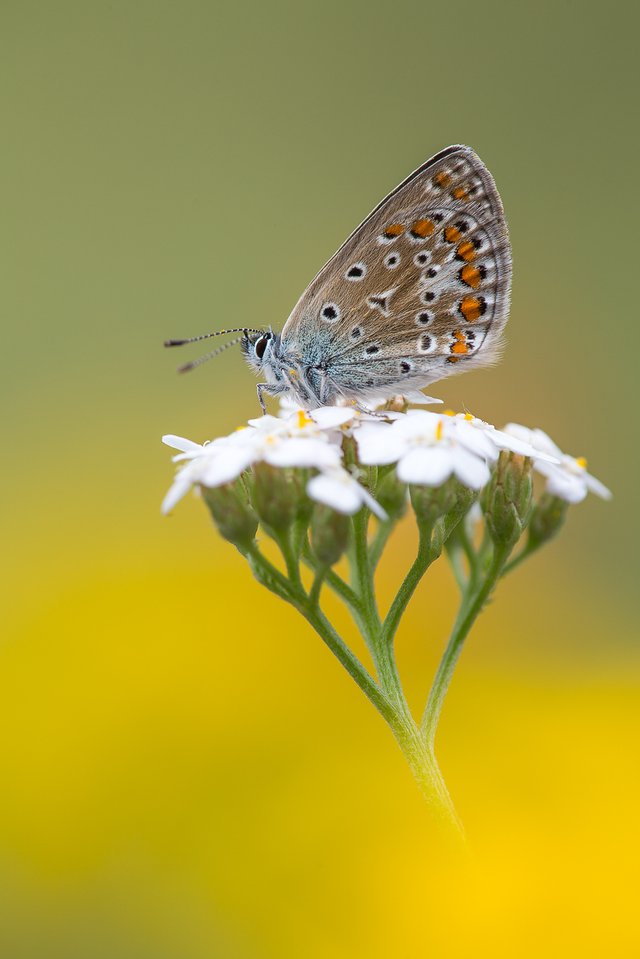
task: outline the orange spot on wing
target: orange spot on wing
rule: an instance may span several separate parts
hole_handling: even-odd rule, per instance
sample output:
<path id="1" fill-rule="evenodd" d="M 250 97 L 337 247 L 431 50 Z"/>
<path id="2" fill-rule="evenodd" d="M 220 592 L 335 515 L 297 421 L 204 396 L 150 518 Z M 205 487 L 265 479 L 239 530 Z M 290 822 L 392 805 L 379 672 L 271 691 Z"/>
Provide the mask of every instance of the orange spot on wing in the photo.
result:
<path id="1" fill-rule="evenodd" d="M 399 223 L 395 223 L 387 227 L 384 231 L 385 237 L 390 238 L 398 237 L 404 233 L 405 229 L 404 225 Z"/>
<path id="2" fill-rule="evenodd" d="M 443 188 L 449 185 L 452 181 L 451 176 L 445 172 L 441 171 L 433 177 L 433 183 L 437 186 Z"/>
<path id="3" fill-rule="evenodd" d="M 459 229 L 455 226 L 447 226 L 444 231 L 444 237 L 446 241 L 450 243 L 454 243 L 460 240 L 462 236 L 462 234 Z"/>
<path id="4" fill-rule="evenodd" d="M 465 188 L 460 185 L 452 190 L 451 194 L 453 198 L 457 200 L 466 201 L 469 197 L 469 195 Z"/>
<path id="5" fill-rule="evenodd" d="M 459 361 L 460 357 L 451 355 L 453 356 L 451 356 L 447 357 L 447 362 L 451 363 L 455 363 Z"/>
<path id="6" fill-rule="evenodd" d="M 470 240 L 466 240 L 459 244 L 456 250 L 456 258 L 464 260 L 468 262 L 474 259 L 476 255 L 476 249 L 474 243 Z"/>
<path id="7" fill-rule="evenodd" d="M 465 284 L 475 289 L 479 286 L 482 279 L 480 270 L 477 267 L 469 265 L 465 265 L 461 270 L 460 277 Z"/>
<path id="8" fill-rule="evenodd" d="M 469 296 L 463 298 L 459 306 L 459 310 L 467 322 L 473 322 L 483 315 L 486 309 L 486 303 L 482 297 L 477 297 Z"/>
<path id="9" fill-rule="evenodd" d="M 453 354 L 463 355 L 469 353 L 469 348 L 466 342 L 464 334 L 462 331 L 458 330 L 453 333 L 455 340 L 450 349 Z"/>
<path id="10" fill-rule="evenodd" d="M 435 228 L 434 224 L 431 220 L 425 219 L 419 219 L 412 224 L 411 229 L 411 234 L 417 237 L 425 238 L 433 233 Z"/>

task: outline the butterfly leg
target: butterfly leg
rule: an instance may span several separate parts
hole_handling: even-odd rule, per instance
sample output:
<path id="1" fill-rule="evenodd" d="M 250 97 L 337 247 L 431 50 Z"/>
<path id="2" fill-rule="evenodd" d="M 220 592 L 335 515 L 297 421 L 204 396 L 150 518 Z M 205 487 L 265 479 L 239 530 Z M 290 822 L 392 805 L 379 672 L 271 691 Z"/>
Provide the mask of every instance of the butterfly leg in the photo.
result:
<path id="1" fill-rule="evenodd" d="M 354 407 L 358 412 L 374 417 L 384 419 L 386 416 L 388 411 L 384 410 L 376 410 L 370 409 L 363 405 L 358 402 L 354 402 Z"/>
<path id="2" fill-rule="evenodd" d="M 288 392 L 288 386 L 282 385 L 275 385 L 263 383 L 257 384 L 257 394 L 263 415 L 266 415 L 266 406 L 264 398 L 264 394 L 275 396 Z"/>

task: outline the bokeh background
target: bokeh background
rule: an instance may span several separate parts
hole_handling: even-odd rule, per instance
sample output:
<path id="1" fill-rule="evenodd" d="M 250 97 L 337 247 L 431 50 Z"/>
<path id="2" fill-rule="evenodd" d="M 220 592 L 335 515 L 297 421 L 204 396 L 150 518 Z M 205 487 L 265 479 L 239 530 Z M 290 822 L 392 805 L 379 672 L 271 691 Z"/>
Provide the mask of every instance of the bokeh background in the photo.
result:
<path id="1" fill-rule="evenodd" d="M 631 3 L 365 2 L 39 2 L 4 0 L 0 9 L 0 240 L 3 443 L 3 636 L 0 648 L 0 953 L 4 959 L 167 959 L 424 956 L 630 956 L 640 950 L 637 916 L 640 687 L 637 616 L 637 256 L 638 242 L 637 5 Z M 243 323 L 281 325 L 307 281 L 379 199 L 425 158 L 452 142 L 470 142 L 490 166 L 504 199 L 514 246 L 515 280 L 508 349 L 499 368 L 452 379 L 434 392 L 498 425 L 512 419 L 544 428 L 615 490 L 612 504 L 591 500 L 573 510 L 563 537 L 507 581 L 471 636 L 443 713 L 438 746 L 442 766 L 470 837 L 471 855 L 459 858 L 440 842 L 389 732 L 309 628 L 254 582 L 238 553 L 217 538 L 195 497 L 164 520 L 158 506 L 173 474 L 163 432 L 205 440 L 257 413 L 254 382 L 236 351 L 187 378 L 174 376 L 177 353 L 162 352 L 162 339 Z M 424 696 L 453 614 L 454 589 L 444 565 L 418 593 L 399 635 L 399 658 L 416 709 Z M 387 599 L 415 544 L 410 520 L 390 548 L 379 589 Z"/>

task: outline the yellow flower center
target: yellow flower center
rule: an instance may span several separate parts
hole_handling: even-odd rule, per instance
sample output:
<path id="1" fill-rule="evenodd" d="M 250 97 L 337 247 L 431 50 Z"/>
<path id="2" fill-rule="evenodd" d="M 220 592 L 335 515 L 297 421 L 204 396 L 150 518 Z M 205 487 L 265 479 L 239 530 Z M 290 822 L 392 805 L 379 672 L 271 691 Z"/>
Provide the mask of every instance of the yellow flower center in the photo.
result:
<path id="1" fill-rule="evenodd" d="M 304 427 L 312 424 L 313 420 L 307 416 L 303 410 L 299 410 L 297 413 L 297 422 L 299 430 L 304 428 Z"/>
<path id="2" fill-rule="evenodd" d="M 586 470 L 587 466 L 587 461 L 585 457 L 578 457 L 577 459 L 576 457 L 576 462 L 579 467 Z"/>

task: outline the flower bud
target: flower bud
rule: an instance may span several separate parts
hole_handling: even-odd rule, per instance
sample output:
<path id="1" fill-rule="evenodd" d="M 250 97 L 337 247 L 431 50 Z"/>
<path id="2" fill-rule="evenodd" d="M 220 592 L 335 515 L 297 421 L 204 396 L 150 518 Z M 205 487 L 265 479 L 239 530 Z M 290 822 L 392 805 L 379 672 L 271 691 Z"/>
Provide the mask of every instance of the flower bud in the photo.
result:
<path id="1" fill-rule="evenodd" d="M 375 490 L 375 498 L 385 512 L 390 520 L 396 520 L 402 517 L 406 511 L 407 503 L 407 490 L 406 485 L 399 481 L 396 472 L 392 467 L 388 472 L 379 482 Z"/>
<path id="2" fill-rule="evenodd" d="M 246 551 L 254 539 L 258 524 L 257 516 L 247 501 L 244 489 L 240 482 L 210 488 L 202 487 L 203 497 L 208 507 L 214 522 L 222 536 L 237 547 L 242 553 Z"/>
<path id="3" fill-rule="evenodd" d="M 488 531 L 494 542 L 509 549 L 513 548 L 526 528 L 531 516 L 532 490 L 532 464 L 529 458 L 504 450 L 500 454 L 491 479 L 483 494 L 483 506 Z"/>
<path id="4" fill-rule="evenodd" d="M 569 502 L 545 492 L 533 510 L 529 527 L 529 540 L 531 546 L 537 547 L 555 537 L 564 523 L 569 506 Z"/>
<path id="5" fill-rule="evenodd" d="M 387 403 L 384 409 L 394 412 L 406 413 L 409 404 L 406 398 L 401 394 L 395 394 Z"/>
<path id="6" fill-rule="evenodd" d="M 345 514 L 338 512 L 323 504 L 314 504 L 311 522 L 311 545 L 317 558 L 323 566 L 328 567 L 334 565 L 341 557 L 349 544 L 350 530 L 350 517 Z"/>
<path id="7" fill-rule="evenodd" d="M 446 517 L 446 525 L 452 528 L 469 509 L 477 496 L 476 492 L 463 485 L 455 477 L 451 477 L 439 487 L 431 487 L 416 485 L 410 487 L 411 501 L 418 523 L 426 523 L 432 526 L 440 517 Z"/>
<path id="8" fill-rule="evenodd" d="M 297 516 L 301 499 L 305 497 L 300 477 L 294 470 L 274 467 L 266 463 L 256 463 L 253 468 L 252 501 L 260 520 L 268 527 L 279 532 L 289 528 Z"/>

